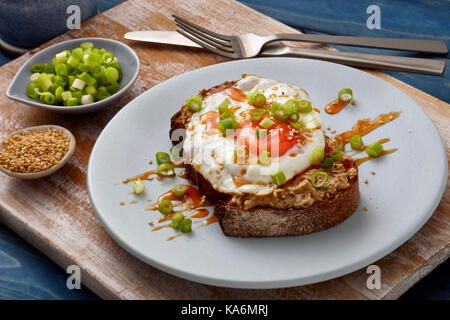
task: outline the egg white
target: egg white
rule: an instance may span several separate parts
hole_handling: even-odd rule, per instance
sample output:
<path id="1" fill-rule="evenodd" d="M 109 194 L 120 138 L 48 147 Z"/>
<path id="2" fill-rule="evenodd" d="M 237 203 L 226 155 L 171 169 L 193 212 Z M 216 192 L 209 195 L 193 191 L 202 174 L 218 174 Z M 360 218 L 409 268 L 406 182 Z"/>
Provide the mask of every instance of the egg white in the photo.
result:
<path id="1" fill-rule="evenodd" d="M 320 123 L 320 127 L 312 131 L 307 143 L 300 147 L 296 145 L 280 157 L 271 159 L 271 164 L 267 166 L 256 164 L 235 164 L 233 160 L 236 146 L 233 135 L 224 137 L 219 133 L 211 135 L 205 134 L 206 124 L 201 124 L 201 116 L 210 111 L 218 111 L 218 105 L 227 99 L 230 107 L 240 106 L 235 113 L 235 119 L 240 122 L 244 120 L 240 113 L 252 106 L 247 101 L 241 102 L 233 100 L 223 92 L 219 92 L 206 97 L 203 102 L 202 110 L 193 114 L 190 121 L 183 146 L 185 157 L 212 185 L 217 191 L 228 193 L 248 193 L 260 195 L 271 193 L 278 186 L 273 183 L 272 175 L 281 169 L 288 180 L 306 169 L 310 166 L 309 155 L 313 148 L 317 146 L 325 147 L 325 139 L 321 117 L 315 110 L 307 114 L 301 114 L 302 117 L 308 116 L 313 117 Z M 234 85 L 246 94 L 257 85 L 259 91 L 263 92 L 268 102 L 274 102 L 283 103 L 290 99 L 305 100 L 311 101 L 306 92 L 295 86 L 286 83 L 251 75 L 242 79 Z M 233 176 L 239 176 L 251 182 L 238 187 L 233 180 Z M 295 158 L 289 155 L 295 153 Z"/>

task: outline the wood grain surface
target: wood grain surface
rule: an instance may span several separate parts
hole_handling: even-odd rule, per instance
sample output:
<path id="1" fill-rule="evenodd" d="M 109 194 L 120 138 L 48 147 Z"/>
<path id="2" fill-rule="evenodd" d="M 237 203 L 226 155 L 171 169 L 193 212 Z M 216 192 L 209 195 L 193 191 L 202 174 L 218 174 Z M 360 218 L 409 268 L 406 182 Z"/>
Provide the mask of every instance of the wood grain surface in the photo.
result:
<path id="1" fill-rule="evenodd" d="M 67 128 L 73 132 L 77 141 L 77 149 L 71 161 L 60 171 L 49 177 L 34 181 L 24 181 L 0 175 L 0 218 L 4 223 L 64 268 L 71 264 L 77 264 L 82 270 L 82 282 L 101 297 L 115 299 L 347 299 L 393 299 L 398 297 L 416 282 L 448 258 L 450 239 L 450 198 L 448 186 L 438 208 L 426 225 L 405 244 L 376 263 L 382 269 L 382 286 L 380 290 L 369 290 L 366 286 L 367 275 L 363 269 L 337 279 L 310 285 L 284 289 L 264 290 L 231 289 L 204 285 L 177 278 L 147 265 L 130 255 L 112 240 L 95 217 L 89 202 L 86 186 L 86 173 L 90 152 L 98 135 L 111 118 L 130 100 L 158 83 L 185 72 L 227 60 L 222 57 L 197 49 L 171 47 L 129 42 L 123 39 L 123 34 L 131 30 L 172 30 L 176 28 L 170 18 L 170 14 L 177 14 L 222 33 L 254 32 L 262 35 L 277 32 L 299 32 L 238 3 L 227 0 L 192 0 L 180 1 L 172 0 L 160 1 L 130 0 L 84 23 L 80 30 L 74 30 L 57 38 L 0 68 L 0 137 L 24 127 L 46 124 L 57 124 Z M 68 39 L 94 36 L 111 38 L 128 43 L 138 54 L 141 64 L 140 76 L 132 89 L 116 104 L 93 114 L 83 115 L 61 115 L 30 107 L 10 100 L 4 95 L 8 85 L 20 67 L 33 53 L 52 44 Z M 449 128 L 450 110 L 449 105 L 383 73 L 370 72 L 375 75 L 393 84 L 409 95 L 424 108 L 438 128 L 449 153 Z"/>

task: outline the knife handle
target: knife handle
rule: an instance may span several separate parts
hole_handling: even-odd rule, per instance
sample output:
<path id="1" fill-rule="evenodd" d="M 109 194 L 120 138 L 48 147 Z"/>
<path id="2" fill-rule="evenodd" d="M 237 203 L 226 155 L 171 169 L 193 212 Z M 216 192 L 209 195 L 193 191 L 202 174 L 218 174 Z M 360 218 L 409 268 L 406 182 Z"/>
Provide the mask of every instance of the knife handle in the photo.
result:
<path id="1" fill-rule="evenodd" d="M 445 68 L 445 62 L 440 60 L 382 55 L 367 54 L 346 52 L 338 52 L 315 49 L 306 49 L 297 47 L 285 46 L 267 46 L 261 53 L 262 56 L 289 56 L 314 59 L 323 60 L 347 65 L 355 67 L 373 69 L 383 69 L 388 70 L 410 72 L 433 75 L 443 75 Z"/>

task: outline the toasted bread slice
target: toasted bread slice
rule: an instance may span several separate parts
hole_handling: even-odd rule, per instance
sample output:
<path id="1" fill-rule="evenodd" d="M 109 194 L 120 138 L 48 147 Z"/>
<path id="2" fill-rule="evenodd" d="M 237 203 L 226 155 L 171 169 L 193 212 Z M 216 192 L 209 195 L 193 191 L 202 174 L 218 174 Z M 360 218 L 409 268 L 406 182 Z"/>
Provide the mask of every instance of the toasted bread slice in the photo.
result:
<path id="1" fill-rule="evenodd" d="M 336 188 L 307 205 L 282 207 L 269 204 L 275 200 L 274 196 L 262 206 L 244 206 L 245 201 L 239 202 L 234 195 L 220 192 L 214 189 L 210 182 L 189 164 L 186 164 L 188 179 L 199 188 L 200 192 L 206 196 L 211 202 L 216 204 L 214 212 L 225 235 L 237 237 L 256 237 L 302 235 L 320 231 L 333 227 L 351 216 L 358 206 L 359 198 L 358 170 L 356 164 L 348 159 L 344 170 L 352 170 L 353 174 L 348 176 L 344 188 Z M 186 129 L 192 114 L 184 104 L 181 109 L 172 117 L 171 122 L 170 137 L 176 129 Z M 210 89 L 201 91 L 200 95 L 204 96 L 221 90 L 234 84 L 234 82 L 227 82 Z M 298 176 L 291 180 L 290 184 L 304 182 L 308 177 Z M 173 144 L 181 143 L 182 139 L 177 136 Z"/>

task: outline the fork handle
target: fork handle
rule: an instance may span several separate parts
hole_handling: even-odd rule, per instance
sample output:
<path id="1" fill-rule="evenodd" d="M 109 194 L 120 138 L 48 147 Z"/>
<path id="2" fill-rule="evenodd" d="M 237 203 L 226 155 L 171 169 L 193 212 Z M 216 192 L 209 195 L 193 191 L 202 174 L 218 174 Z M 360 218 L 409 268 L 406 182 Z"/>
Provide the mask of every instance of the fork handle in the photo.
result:
<path id="1" fill-rule="evenodd" d="M 388 70 L 410 72 L 433 75 L 443 75 L 445 68 L 445 62 L 440 60 L 416 58 L 369 54 L 354 53 L 348 52 L 338 52 L 315 49 L 306 49 L 297 47 L 272 45 L 274 46 L 267 46 L 261 53 L 262 56 L 290 56 L 330 61 L 356 67 L 372 69 L 383 69 Z"/>
<path id="2" fill-rule="evenodd" d="M 268 42 L 287 40 L 288 41 L 300 41 L 317 43 L 356 46 L 376 48 L 399 50 L 420 52 L 423 53 L 444 55 L 448 53 L 448 49 L 445 43 L 439 40 L 422 40 L 410 39 L 388 38 L 363 37 L 343 36 L 322 35 L 300 34 L 276 34 L 268 37 Z"/>

